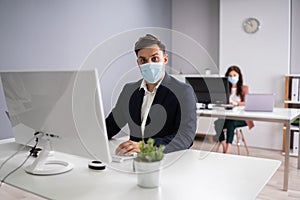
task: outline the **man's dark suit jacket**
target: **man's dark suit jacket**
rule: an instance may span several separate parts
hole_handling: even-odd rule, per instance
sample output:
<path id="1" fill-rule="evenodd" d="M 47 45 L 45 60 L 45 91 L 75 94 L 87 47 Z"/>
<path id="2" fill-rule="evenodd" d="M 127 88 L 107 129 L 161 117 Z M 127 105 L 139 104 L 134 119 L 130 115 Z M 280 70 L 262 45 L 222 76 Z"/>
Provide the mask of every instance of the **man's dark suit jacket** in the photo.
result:
<path id="1" fill-rule="evenodd" d="M 193 144 L 196 128 L 196 99 L 193 90 L 191 86 L 177 80 L 166 73 L 163 80 L 158 88 L 147 119 L 144 134 L 144 139 L 151 137 L 155 139 L 155 145 L 158 146 L 162 144 L 166 146 L 165 153 L 166 153 L 189 148 Z M 145 92 L 143 88 L 140 88 L 142 80 L 133 83 L 129 83 L 125 85 L 121 93 L 115 106 L 112 111 L 106 119 L 106 123 L 108 136 L 109 140 L 120 131 L 127 123 L 130 130 L 130 140 L 137 141 L 142 140 L 141 125 L 141 110 L 144 94 Z"/>

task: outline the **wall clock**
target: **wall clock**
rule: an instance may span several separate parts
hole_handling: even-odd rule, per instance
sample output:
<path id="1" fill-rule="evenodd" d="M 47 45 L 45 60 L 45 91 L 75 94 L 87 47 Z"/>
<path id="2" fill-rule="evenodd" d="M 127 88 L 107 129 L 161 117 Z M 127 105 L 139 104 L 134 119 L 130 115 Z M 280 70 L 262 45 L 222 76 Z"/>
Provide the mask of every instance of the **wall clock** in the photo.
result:
<path id="1" fill-rule="evenodd" d="M 261 25 L 258 19 L 254 18 L 247 18 L 243 23 L 243 28 L 245 32 L 251 34 L 255 33 L 260 29 Z"/>

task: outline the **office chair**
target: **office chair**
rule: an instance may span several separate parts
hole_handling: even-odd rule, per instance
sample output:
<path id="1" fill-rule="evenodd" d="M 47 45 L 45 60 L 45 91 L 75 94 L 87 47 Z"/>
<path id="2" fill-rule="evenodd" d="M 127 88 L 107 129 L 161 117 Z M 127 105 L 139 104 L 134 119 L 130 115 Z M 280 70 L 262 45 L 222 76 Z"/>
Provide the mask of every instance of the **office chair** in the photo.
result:
<path id="1" fill-rule="evenodd" d="M 242 130 L 242 127 L 240 127 L 235 129 L 235 136 L 236 142 L 238 153 L 238 155 L 241 155 L 241 142 L 243 143 L 246 151 L 246 155 L 249 156 L 250 153 L 248 147 L 247 143 L 245 139 L 244 134 Z M 222 143 L 218 142 L 216 148 L 216 152 L 218 152 L 221 144 Z M 226 129 L 224 129 L 224 134 L 226 134 Z M 233 144 L 234 146 L 234 143 Z"/>

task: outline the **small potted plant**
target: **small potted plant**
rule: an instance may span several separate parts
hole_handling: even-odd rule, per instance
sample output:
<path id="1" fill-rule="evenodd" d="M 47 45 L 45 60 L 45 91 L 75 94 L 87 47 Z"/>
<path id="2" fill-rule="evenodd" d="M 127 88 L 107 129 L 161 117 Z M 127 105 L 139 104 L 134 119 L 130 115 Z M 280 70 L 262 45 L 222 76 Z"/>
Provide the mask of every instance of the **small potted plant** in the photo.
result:
<path id="1" fill-rule="evenodd" d="M 137 156 L 134 160 L 134 169 L 136 173 L 137 171 L 137 177 L 138 185 L 141 187 L 148 188 L 152 188 L 159 187 L 160 183 L 160 171 L 161 163 L 163 159 L 164 155 L 163 150 L 164 152 L 165 146 L 161 144 L 158 148 L 154 144 L 154 139 L 150 138 L 149 138 L 146 144 L 144 141 L 140 141 L 139 144 L 140 151 L 141 152 L 137 153 Z"/>

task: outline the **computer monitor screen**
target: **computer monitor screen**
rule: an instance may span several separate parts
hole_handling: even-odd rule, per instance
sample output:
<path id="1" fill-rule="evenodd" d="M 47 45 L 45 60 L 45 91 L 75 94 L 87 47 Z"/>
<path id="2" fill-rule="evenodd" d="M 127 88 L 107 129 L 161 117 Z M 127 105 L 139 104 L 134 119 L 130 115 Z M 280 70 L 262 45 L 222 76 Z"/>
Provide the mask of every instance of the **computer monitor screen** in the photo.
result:
<path id="1" fill-rule="evenodd" d="M 111 158 L 108 141 L 103 110 L 101 94 L 97 71 L 92 70 L 88 71 L 26 71 L 0 72 L 6 103 L 8 109 L 6 113 L 10 120 L 15 138 L 16 143 L 27 144 L 33 137 L 35 133 L 41 133 L 38 134 L 40 141 L 38 145 L 43 148 L 42 153 L 47 152 L 52 150 L 86 157 L 99 160 L 106 163 L 111 162 Z M 48 175 L 55 172 L 55 170 L 42 170 L 32 169 L 27 172 L 34 174 Z M 34 141 L 30 141 L 29 145 L 34 145 Z M 56 171 L 58 174 L 63 172 Z"/>
<path id="2" fill-rule="evenodd" d="M 209 104 L 211 103 L 216 104 L 228 104 L 229 102 L 229 94 L 230 96 L 229 88 L 229 84 L 227 78 L 223 77 L 186 77 L 186 80 L 193 88 L 198 101 L 198 103 Z"/>

